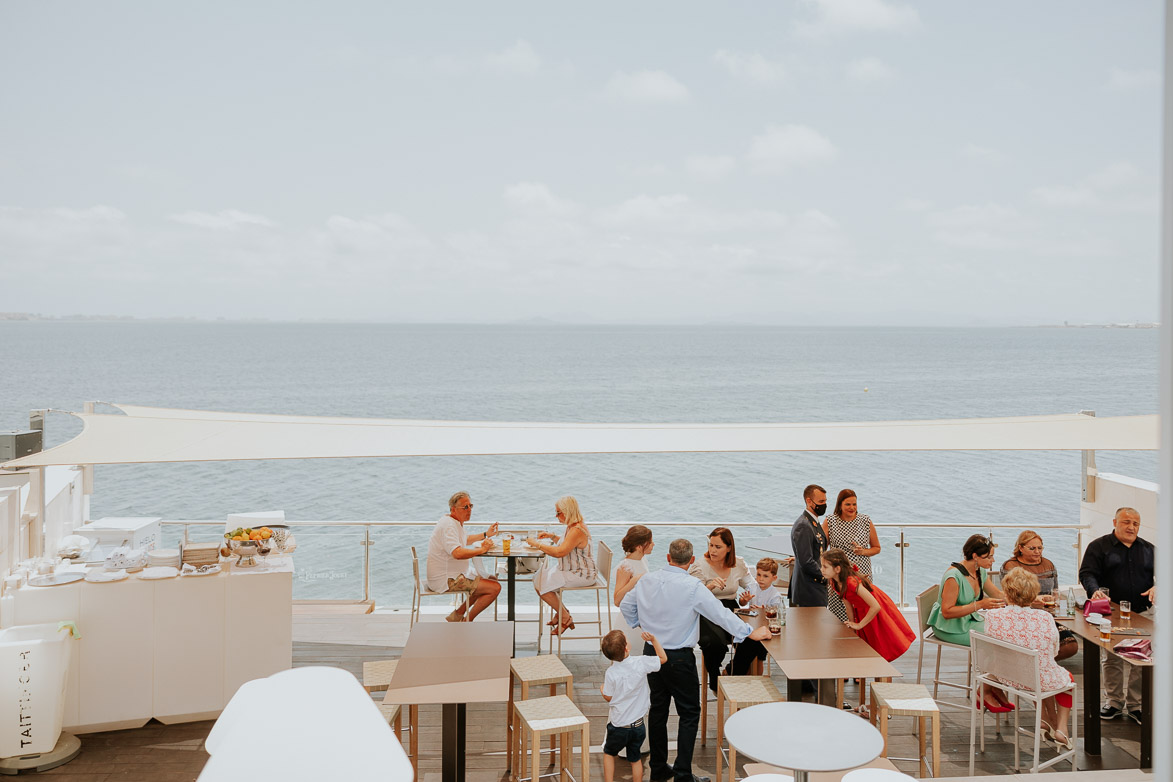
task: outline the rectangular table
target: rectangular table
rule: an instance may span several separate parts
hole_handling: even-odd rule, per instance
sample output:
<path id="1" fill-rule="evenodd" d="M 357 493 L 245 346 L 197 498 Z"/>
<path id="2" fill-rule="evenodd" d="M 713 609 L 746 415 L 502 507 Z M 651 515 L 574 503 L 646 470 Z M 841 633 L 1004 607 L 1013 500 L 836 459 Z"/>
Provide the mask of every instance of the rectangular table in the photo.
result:
<path id="1" fill-rule="evenodd" d="M 793 550 L 791 544 L 791 538 L 789 533 L 785 533 L 747 542 L 744 545 L 749 548 L 788 557 L 793 556 Z"/>
<path id="2" fill-rule="evenodd" d="M 801 682 L 806 679 L 817 679 L 820 684 L 820 703 L 834 698 L 840 700 L 840 685 L 843 678 L 861 677 L 868 678 L 891 678 L 903 675 L 824 607 L 789 608 L 786 615 L 787 623 L 780 634 L 763 643 L 767 651 L 779 666 L 788 679 L 787 700 L 801 700 Z M 822 683 L 834 680 L 835 687 L 829 689 Z M 766 622 L 764 615 L 757 618 L 758 626 Z"/>
<path id="3" fill-rule="evenodd" d="M 384 703 L 406 705 L 443 704 L 442 741 L 442 782 L 463 782 L 465 775 L 465 738 L 466 704 L 477 702 L 506 702 L 510 687 L 510 662 L 513 638 L 513 622 L 490 623 L 417 623 L 412 630 L 384 698 Z"/>
<path id="4" fill-rule="evenodd" d="M 1114 628 L 1127 626 L 1146 633 L 1142 635 L 1113 634 L 1112 639 L 1106 642 L 1100 641 L 1099 628 L 1086 622 L 1080 613 L 1071 622 L 1061 621 L 1060 626 L 1070 625 L 1072 630 L 1083 639 L 1083 697 L 1085 751 L 1092 755 L 1099 755 L 1101 751 L 1100 698 L 1101 683 L 1100 658 L 1101 650 L 1108 654 L 1116 654 L 1112 647 L 1121 640 L 1138 637 L 1152 638 L 1153 621 L 1134 612 L 1126 625 L 1120 614 L 1118 605 L 1113 604 L 1112 624 Z M 1147 769 L 1152 767 L 1152 680 L 1153 663 L 1125 659 L 1125 663 L 1141 668 L 1141 682 L 1142 694 L 1141 715 L 1140 768 Z M 1127 669 L 1124 685 L 1127 693 Z"/>

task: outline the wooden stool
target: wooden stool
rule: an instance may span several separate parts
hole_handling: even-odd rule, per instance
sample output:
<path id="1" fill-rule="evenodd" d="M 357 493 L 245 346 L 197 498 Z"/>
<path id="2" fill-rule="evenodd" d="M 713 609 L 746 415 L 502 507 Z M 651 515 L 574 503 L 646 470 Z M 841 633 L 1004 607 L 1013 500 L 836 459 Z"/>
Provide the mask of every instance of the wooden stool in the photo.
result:
<path id="1" fill-rule="evenodd" d="M 369 694 L 387 690 L 397 667 L 398 659 L 367 661 L 363 662 L 363 685 Z M 418 706 L 412 704 L 408 709 L 408 719 L 410 734 L 410 745 L 408 753 L 414 769 L 418 772 L 417 761 L 418 737 L 417 731 L 418 721 Z M 379 707 L 382 714 L 393 727 L 397 738 L 402 745 L 401 705 L 381 703 Z"/>
<path id="2" fill-rule="evenodd" d="M 589 782 L 590 722 L 566 695 L 515 701 L 511 720 L 513 740 L 508 749 L 513 779 L 517 782 L 521 781 L 520 769 L 523 765 L 528 739 L 531 756 L 531 776 L 527 778 L 530 782 L 539 782 L 540 747 L 543 736 L 557 737 L 560 741 L 559 782 L 565 782 L 568 777 L 576 782 Z M 574 732 L 580 733 L 581 777 L 575 780 L 568 767 L 571 741 Z"/>
<path id="3" fill-rule="evenodd" d="M 920 774 L 923 778 L 930 770 L 926 761 L 926 719 L 932 719 L 932 756 L 931 775 L 936 776 L 940 769 L 940 710 L 925 686 L 913 683 L 874 682 L 871 689 L 871 710 L 870 719 L 873 725 L 877 725 L 884 740 L 884 748 L 880 756 L 887 757 L 888 715 L 912 716 L 917 718 L 919 749 Z M 894 758 L 898 760 L 913 760 L 909 758 Z"/>
<path id="4" fill-rule="evenodd" d="M 529 686 L 549 685 L 549 696 L 557 695 L 557 685 L 561 682 L 565 687 L 565 695 L 573 701 L 573 675 L 560 659 L 554 655 L 539 655 L 530 657 L 512 658 L 510 664 L 510 682 L 507 709 L 507 746 L 512 746 L 513 738 L 513 723 L 512 719 L 514 698 L 513 693 L 515 680 L 521 683 L 521 700 L 529 700 Z M 555 752 L 556 737 L 551 734 L 550 743 L 550 753 Z M 512 769 L 508 764 L 512 757 L 507 759 L 507 770 Z"/>
<path id="5" fill-rule="evenodd" d="M 765 676 L 721 676 L 718 681 L 717 708 L 717 747 L 716 782 L 721 782 L 724 762 L 724 705 L 728 701 L 730 717 L 740 709 L 759 704 L 775 702 L 783 700 L 782 696 L 770 678 Z M 736 749 L 730 746 L 728 754 L 730 770 L 730 782 L 736 780 Z"/>

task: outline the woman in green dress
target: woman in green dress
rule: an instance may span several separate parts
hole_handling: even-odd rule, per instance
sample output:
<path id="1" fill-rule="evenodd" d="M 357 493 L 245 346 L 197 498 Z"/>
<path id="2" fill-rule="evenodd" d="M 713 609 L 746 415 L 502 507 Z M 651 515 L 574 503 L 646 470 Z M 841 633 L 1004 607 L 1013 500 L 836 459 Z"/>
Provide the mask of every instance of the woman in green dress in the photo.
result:
<path id="1" fill-rule="evenodd" d="M 991 541 L 979 533 L 968 538 L 963 547 L 963 561 L 952 563 L 942 578 L 938 599 L 927 620 L 936 637 L 946 642 L 970 646 L 970 631 L 984 632 L 985 626 L 984 617 L 979 612 L 986 609 L 1000 608 L 1006 606 L 1005 595 L 989 576 L 988 571 L 994 561 L 994 549 Z M 991 687 L 985 698 L 987 707 L 994 711 L 1006 711 L 1008 703 Z"/>

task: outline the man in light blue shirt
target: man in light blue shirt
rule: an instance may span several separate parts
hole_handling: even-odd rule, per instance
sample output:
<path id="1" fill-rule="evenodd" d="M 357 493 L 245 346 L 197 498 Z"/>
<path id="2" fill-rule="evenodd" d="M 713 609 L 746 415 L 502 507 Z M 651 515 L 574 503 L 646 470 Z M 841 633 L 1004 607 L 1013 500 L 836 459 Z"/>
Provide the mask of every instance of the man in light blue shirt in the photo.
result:
<path id="1" fill-rule="evenodd" d="M 683 538 L 671 542 L 665 568 L 643 576 L 623 599 L 619 608 L 629 625 L 651 633 L 659 639 L 669 659 L 658 671 L 648 675 L 651 703 L 648 722 L 650 753 L 649 761 L 651 782 L 660 782 L 674 777 L 677 782 L 694 782 L 691 763 L 700 716 L 699 685 L 694 650 L 699 634 L 699 617 L 703 616 L 729 632 L 737 643 L 747 638 L 763 641 L 771 637 L 766 626 L 753 630 L 724 606 L 700 580 L 688 574 L 687 570 L 694 560 L 692 544 Z M 679 718 L 677 759 L 672 767 L 668 765 L 667 723 L 670 703 L 674 700 Z M 645 644 L 644 655 L 656 654 L 650 644 Z"/>

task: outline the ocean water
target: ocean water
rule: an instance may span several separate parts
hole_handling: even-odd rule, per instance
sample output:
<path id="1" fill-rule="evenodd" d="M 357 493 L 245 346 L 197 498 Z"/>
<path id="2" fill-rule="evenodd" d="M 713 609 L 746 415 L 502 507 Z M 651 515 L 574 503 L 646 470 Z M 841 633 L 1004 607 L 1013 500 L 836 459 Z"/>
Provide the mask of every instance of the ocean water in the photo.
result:
<path id="1" fill-rule="evenodd" d="M 564 326 L 436 326 L 321 324 L 0 322 L 0 429 L 27 428 L 27 410 L 46 407 L 78 411 L 86 400 L 252 412 L 366 417 L 594 422 L 781 422 L 956 418 L 1064 413 L 1090 409 L 1104 416 L 1157 412 L 1159 334 L 1154 330 L 1014 328 L 988 329 Z M 597 536 L 615 548 L 627 524 L 649 521 L 717 526 L 731 521 L 789 525 L 802 511 L 801 490 L 807 483 L 857 490 L 861 510 L 878 523 L 946 522 L 1008 527 L 1003 543 L 1011 544 L 1015 530 L 1038 524 L 1079 522 L 1079 453 L 955 452 L 699 454 L 317 460 L 97 467 L 92 516 L 150 515 L 173 519 L 223 519 L 228 513 L 279 508 L 297 520 L 414 520 L 428 525 L 447 511 L 446 498 L 460 488 L 473 494 L 473 526 L 494 519 L 527 527 L 553 523 L 553 501 L 565 494 L 576 495 Z M 360 532 L 316 527 L 299 534 L 297 597 L 356 597 L 362 592 Z M 425 550 L 428 528 L 380 529 L 372 551 L 374 594 L 381 603 L 407 605 L 410 595 L 409 544 Z M 957 557 L 968 530 L 921 532 L 907 553 L 907 595 L 937 581 L 946 564 Z M 1158 456 L 1148 452 L 1100 452 L 1099 469 L 1155 481 Z M 1068 579 L 1074 576 L 1073 534 L 1047 535 L 1047 552 Z M 884 532 L 878 582 L 894 593 L 897 567 L 894 533 Z M 81 426 L 69 416 L 49 417 L 48 445 L 73 437 Z M 662 544 L 681 532 L 703 546 L 702 531 L 665 529 L 656 534 Z M 766 527 L 738 534 L 745 555 L 745 543 L 774 531 Z"/>

